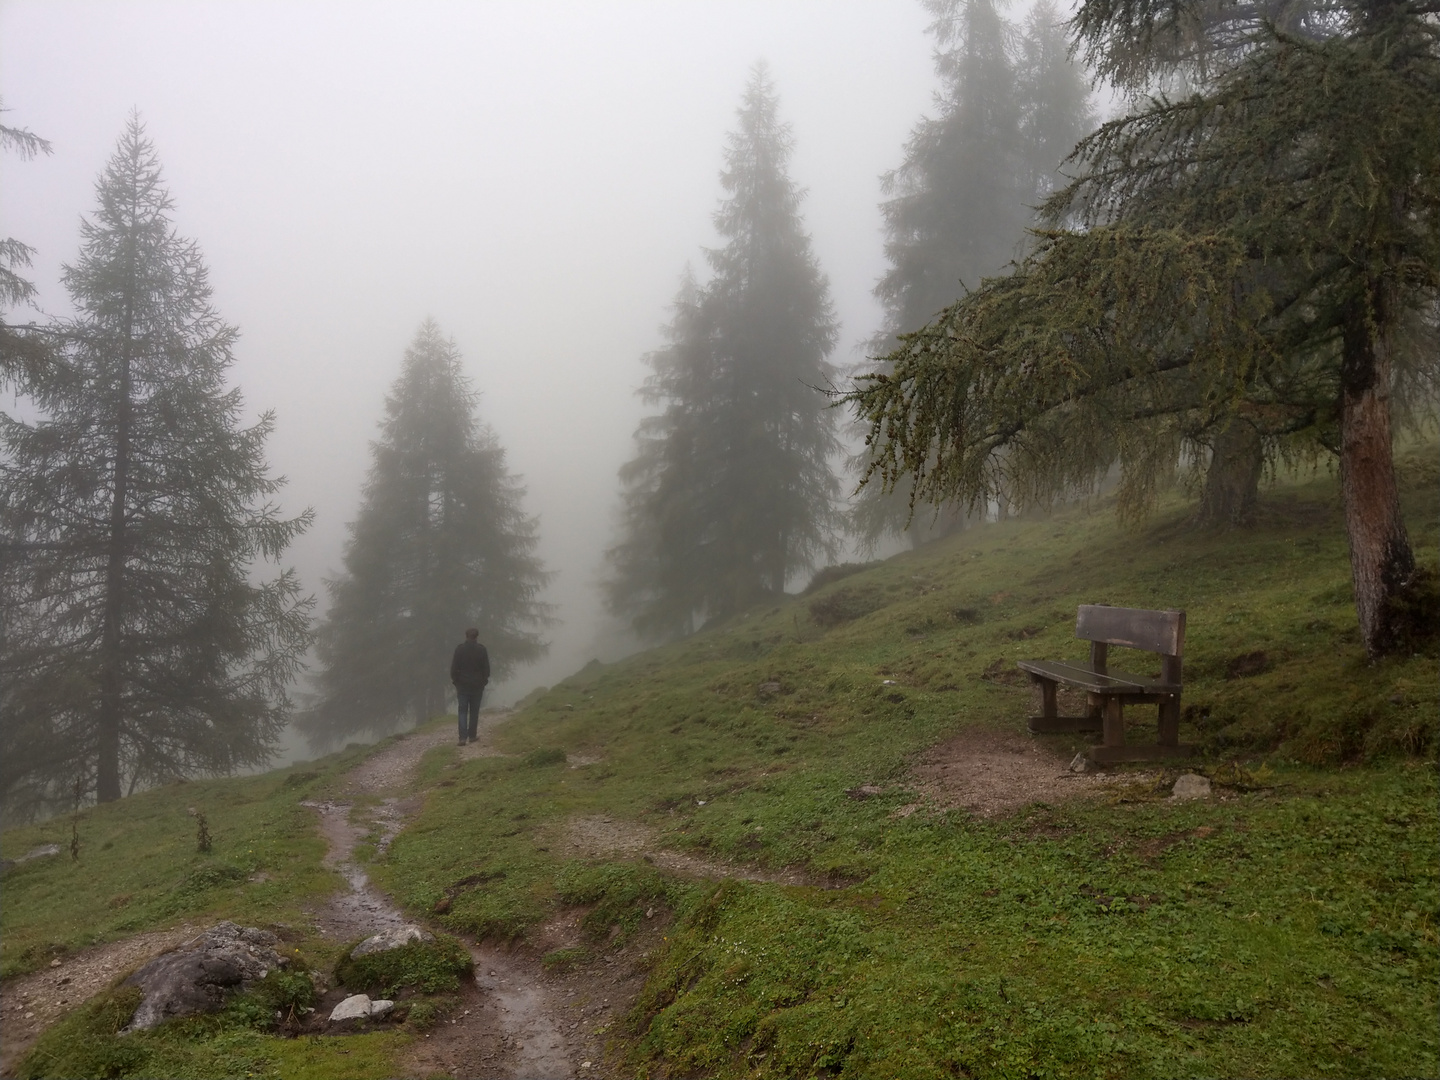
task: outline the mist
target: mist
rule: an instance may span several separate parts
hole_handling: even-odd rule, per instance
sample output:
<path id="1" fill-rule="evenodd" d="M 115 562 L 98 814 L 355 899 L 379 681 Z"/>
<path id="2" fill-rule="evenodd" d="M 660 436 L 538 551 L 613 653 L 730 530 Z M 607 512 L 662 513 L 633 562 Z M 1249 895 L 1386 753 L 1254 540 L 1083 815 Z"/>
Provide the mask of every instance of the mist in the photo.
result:
<path id="1" fill-rule="evenodd" d="M 180 234 L 197 239 L 211 270 L 217 309 L 243 334 L 231 374 L 253 414 L 272 407 L 278 416 L 269 461 L 287 479 L 285 510 L 314 507 L 317 523 L 286 555 L 322 603 L 357 505 L 384 394 L 419 323 L 432 316 L 459 346 L 489 422 L 528 487 L 527 509 L 540 517 L 541 557 L 556 575 L 546 598 L 557 608 L 550 655 L 494 689 L 493 703 L 508 702 L 594 658 L 612 659 L 630 645 L 603 615 L 595 584 L 612 530 L 617 475 L 642 410 L 634 395 L 679 275 L 715 238 L 711 223 L 722 143 L 751 63 L 768 60 L 797 143 L 793 171 L 808 192 L 803 211 L 843 325 L 838 360 L 852 358 L 879 318 L 870 290 L 882 270 L 878 176 L 889 166 L 933 88 L 926 12 L 906 1 L 857 4 L 353 4 L 7 3 L 0 10 L 0 83 L 9 122 L 50 139 L 55 153 L 29 162 L 6 157 L 0 228 L 38 249 L 33 275 L 44 314 L 66 313 L 58 272 L 78 247 L 78 217 L 93 206 L 93 183 L 132 108 L 138 110 L 163 161 Z"/>

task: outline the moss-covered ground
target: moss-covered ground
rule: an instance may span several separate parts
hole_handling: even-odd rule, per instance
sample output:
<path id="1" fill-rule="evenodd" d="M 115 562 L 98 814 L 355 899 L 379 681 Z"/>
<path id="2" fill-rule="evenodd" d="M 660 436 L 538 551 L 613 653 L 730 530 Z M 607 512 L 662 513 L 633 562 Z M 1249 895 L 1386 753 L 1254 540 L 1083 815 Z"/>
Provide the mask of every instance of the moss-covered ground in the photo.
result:
<path id="1" fill-rule="evenodd" d="M 1195 534 L 1177 501 L 1137 532 L 1122 529 L 1105 506 L 979 527 L 737 617 L 682 642 L 581 672 L 527 701 L 497 736 L 508 757 L 459 760 L 453 747 L 432 751 L 422 766 L 425 807 L 369 871 L 418 917 L 450 901 L 438 924 L 476 937 L 524 937 L 564 905 L 586 906 L 592 944 L 551 958 L 555 967 L 591 964 L 652 910 L 669 920 L 639 1002 L 612 1035 L 621 1074 L 731 1077 L 1394 1076 L 1438 1074 L 1437 670 L 1435 646 L 1370 665 L 1359 646 L 1334 479 L 1324 475 L 1277 485 L 1253 533 Z M 322 847 L 300 798 L 317 798 L 359 752 L 268 776 L 173 786 L 80 814 L 81 862 L 52 858 L 23 864 L 5 879 L 0 944 L 6 973 L 31 969 L 54 952 L 191 917 L 279 923 L 339 883 L 318 866 Z M 1187 609 L 1185 740 L 1200 744 L 1218 794 L 1207 802 L 1173 803 L 1154 781 L 1119 786 L 1109 798 L 1030 807 L 992 819 L 929 809 L 894 816 L 918 797 L 908 773 L 918 752 L 969 727 L 1022 732 L 1031 692 L 1011 676 L 1016 658 L 1082 656 L 1073 634 L 1075 605 L 1092 602 Z M 114 1075 L 387 1076 L 403 1034 L 364 1035 L 342 1059 L 333 1040 L 277 1039 L 233 1016 L 158 1028 L 147 1064 L 118 1065 Z M 804 868 L 814 886 L 678 878 L 637 857 L 571 855 L 567 824 L 591 816 L 651 831 L 652 843 L 720 864 Z M 1436 568 L 1440 472 L 1431 446 L 1402 460 L 1407 517 L 1422 564 Z M 42 842 L 69 843 L 68 818 L 3 834 L 5 856 Z M 190 805 L 207 813 L 215 850 L 198 855 Z M 116 1006 L 98 1002 L 86 1029 L 100 1034 Z M 861 784 L 883 789 L 864 801 L 844 794 Z M 1046 737 L 1068 754 L 1080 739 Z"/>

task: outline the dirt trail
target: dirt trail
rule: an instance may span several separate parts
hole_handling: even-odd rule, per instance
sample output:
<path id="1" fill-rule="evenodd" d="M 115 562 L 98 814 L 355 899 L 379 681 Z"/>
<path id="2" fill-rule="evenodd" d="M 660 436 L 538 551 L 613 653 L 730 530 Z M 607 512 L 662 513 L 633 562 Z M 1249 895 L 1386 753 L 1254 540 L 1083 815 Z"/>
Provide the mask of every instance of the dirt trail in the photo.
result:
<path id="1" fill-rule="evenodd" d="M 455 1076 L 499 1079 L 544 1077 L 562 1080 L 578 1075 L 600 1076 L 598 1048 L 569 1037 L 537 956 L 468 943 L 477 968 L 473 986 L 465 986 L 457 1013 L 415 1044 L 409 1056 L 407 1076 L 447 1072 Z M 349 940 L 411 921 L 373 885 L 352 856 L 358 842 L 373 830 L 378 830 L 377 848 L 382 852 L 422 805 L 420 796 L 406 795 L 423 755 L 433 748 L 454 744 L 453 728 L 445 726 L 436 731 L 400 739 L 370 757 L 348 775 L 341 801 L 309 804 L 318 812 L 321 832 L 327 841 L 326 863 L 339 871 L 349 884 L 348 891 L 334 895 L 324 909 L 314 912 L 316 930 L 333 940 Z M 483 713 L 480 739 L 459 752 L 466 759 L 493 753 L 488 734 L 506 713 Z M 352 816 L 353 803 L 343 801 L 344 795 L 354 798 L 382 796 L 381 803 Z"/>

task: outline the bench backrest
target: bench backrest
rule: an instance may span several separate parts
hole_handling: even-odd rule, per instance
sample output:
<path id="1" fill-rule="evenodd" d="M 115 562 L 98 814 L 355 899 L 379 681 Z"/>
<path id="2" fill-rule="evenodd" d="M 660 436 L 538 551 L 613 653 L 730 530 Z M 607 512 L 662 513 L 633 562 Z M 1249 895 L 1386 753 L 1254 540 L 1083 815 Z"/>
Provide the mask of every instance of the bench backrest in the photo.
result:
<path id="1" fill-rule="evenodd" d="M 1166 658 L 1163 664 L 1163 676 L 1168 682 L 1179 683 L 1181 679 L 1181 656 L 1183 651 L 1185 624 L 1185 611 L 1163 611 L 1081 604 L 1077 612 L 1076 638 L 1092 642 L 1091 652 L 1092 666 L 1100 672 L 1106 670 L 1108 645 L 1117 645 L 1157 653 Z"/>

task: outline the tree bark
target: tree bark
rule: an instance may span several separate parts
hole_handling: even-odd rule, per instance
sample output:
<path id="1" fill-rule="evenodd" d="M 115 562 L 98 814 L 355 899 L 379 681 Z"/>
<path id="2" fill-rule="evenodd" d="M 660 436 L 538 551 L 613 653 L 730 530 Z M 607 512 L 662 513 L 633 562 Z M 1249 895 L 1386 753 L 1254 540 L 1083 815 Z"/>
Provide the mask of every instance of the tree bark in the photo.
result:
<path id="1" fill-rule="evenodd" d="M 138 241 L 132 216 L 129 254 L 120 340 L 120 367 L 117 395 L 115 456 L 103 602 L 103 618 L 98 677 L 100 693 L 97 720 L 96 802 L 117 801 L 121 796 L 120 758 L 123 711 L 123 653 L 124 587 L 128 550 L 127 525 L 128 473 L 132 420 L 132 374 L 135 308 L 138 289 Z"/>
<path id="2" fill-rule="evenodd" d="M 1401 514 L 1393 460 L 1390 397 L 1392 359 L 1388 331 L 1391 312 L 1384 284 L 1370 289 L 1370 303 L 1351 312 L 1345 327 L 1341 373 L 1341 486 L 1355 600 L 1362 640 L 1372 660 L 1395 650 L 1410 638 L 1405 597 L 1415 580 L 1416 564 Z"/>
<path id="3" fill-rule="evenodd" d="M 119 763 L 123 706 L 123 653 L 121 636 L 124 610 L 124 579 L 127 550 L 126 513 L 131 415 L 131 362 L 129 336 L 127 332 L 121 360 L 113 493 L 109 529 L 99 673 L 100 697 L 97 721 L 97 802 L 117 801 L 122 795 Z"/>
<path id="4" fill-rule="evenodd" d="M 1253 423 L 1241 416 L 1234 416 L 1225 422 L 1215 439 L 1196 522 L 1198 526 L 1205 528 L 1247 528 L 1255 525 L 1259 482 L 1263 469 L 1263 443 L 1260 433 Z"/>

